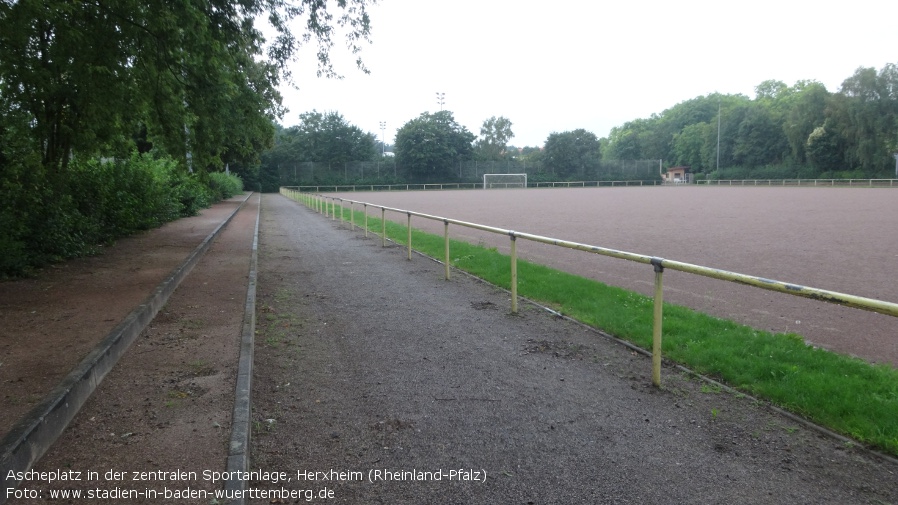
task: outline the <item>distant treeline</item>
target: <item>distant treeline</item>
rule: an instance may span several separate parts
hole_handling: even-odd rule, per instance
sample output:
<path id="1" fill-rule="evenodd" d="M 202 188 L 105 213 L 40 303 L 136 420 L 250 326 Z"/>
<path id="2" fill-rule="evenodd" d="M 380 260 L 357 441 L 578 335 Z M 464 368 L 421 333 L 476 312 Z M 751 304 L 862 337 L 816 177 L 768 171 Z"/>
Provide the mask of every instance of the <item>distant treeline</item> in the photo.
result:
<path id="1" fill-rule="evenodd" d="M 895 173 L 894 153 L 898 150 L 898 65 L 888 64 L 877 72 L 874 68 L 860 68 L 843 82 L 839 92 L 830 92 L 818 81 L 800 81 L 791 87 L 780 81 L 766 81 L 757 86 L 755 100 L 742 95 L 711 94 L 685 101 L 649 118 L 634 120 L 612 130 L 602 147 L 603 158 L 662 158 L 666 166 L 687 165 L 696 173 L 712 178 L 798 178 L 892 177 Z"/>

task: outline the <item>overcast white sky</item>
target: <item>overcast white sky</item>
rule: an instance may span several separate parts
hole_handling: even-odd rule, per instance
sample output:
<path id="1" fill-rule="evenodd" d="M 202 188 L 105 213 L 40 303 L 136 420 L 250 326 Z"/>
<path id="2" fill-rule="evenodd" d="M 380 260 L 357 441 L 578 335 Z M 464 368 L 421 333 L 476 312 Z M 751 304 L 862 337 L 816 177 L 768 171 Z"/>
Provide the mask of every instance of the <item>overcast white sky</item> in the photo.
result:
<path id="1" fill-rule="evenodd" d="M 297 89 L 281 88 L 289 112 L 281 122 L 287 126 L 296 124 L 300 113 L 311 110 L 339 112 L 351 123 L 380 137 L 379 121 L 386 121 L 386 142 L 390 144 L 397 129 L 421 113 L 439 110 L 436 93 L 445 92 L 445 108 L 453 112 L 457 120 L 477 136 L 483 121 L 493 115 L 510 118 L 515 135 L 510 145 L 542 145 L 549 133 L 584 128 L 602 137 L 627 121 L 652 115 L 683 101 L 715 92 L 753 96 L 755 85 L 774 78 L 792 86 L 798 79 L 818 80 L 833 92 L 860 66 L 881 69 L 887 62 L 898 63 L 898 2 L 887 0 L 840 2 L 755 0 L 748 2 L 681 0 L 677 1 L 499 0 L 383 0 L 371 7 L 372 41 L 361 55 L 372 74 L 360 73 L 340 41 L 332 56 L 345 80 L 316 79 L 314 58 L 311 46 L 292 67 Z"/>

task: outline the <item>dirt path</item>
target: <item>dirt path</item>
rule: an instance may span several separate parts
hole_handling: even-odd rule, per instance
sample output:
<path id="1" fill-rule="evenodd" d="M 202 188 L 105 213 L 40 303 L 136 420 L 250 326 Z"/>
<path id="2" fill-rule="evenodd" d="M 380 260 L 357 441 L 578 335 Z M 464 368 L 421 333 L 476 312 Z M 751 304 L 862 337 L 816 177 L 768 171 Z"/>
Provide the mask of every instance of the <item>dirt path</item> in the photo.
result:
<path id="1" fill-rule="evenodd" d="M 14 423 L 35 405 L 106 335 L 156 288 L 158 284 L 196 248 L 247 196 L 241 195 L 202 211 L 199 216 L 179 220 L 139 235 L 122 239 L 98 256 L 73 260 L 49 268 L 33 278 L 0 283 L 0 416 L 0 436 L 7 433 Z"/>
<path id="2" fill-rule="evenodd" d="M 531 307 L 509 316 L 507 294 L 459 274 L 444 282 L 441 266 L 419 256 L 409 263 L 400 247 L 381 248 L 379 240 L 370 240 L 279 196 L 265 194 L 260 235 L 259 309 L 253 408 L 258 429 L 254 436 L 253 467 L 269 471 L 285 471 L 294 478 L 283 487 L 316 495 L 326 488 L 334 497 L 328 503 L 752 503 L 898 503 L 895 467 L 812 432 L 745 399 L 723 393 L 665 368 L 663 390 L 649 387 L 650 361 L 602 337 Z M 262 480 L 253 485 L 264 490 L 281 486 Z M 394 480 L 369 482 L 380 475 Z M 299 471 L 312 479 L 296 479 Z"/>
<path id="3" fill-rule="evenodd" d="M 163 488 L 213 491 L 222 487 L 222 483 L 201 478 L 203 471 L 225 471 L 235 390 L 237 357 L 246 295 L 246 284 L 260 195 L 254 194 L 222 232 L 190 274 L 172 295 L 165 306 L 99 386 L 60 438 L 33 469 L 38 472 L 52 472 L 63 468 L 80 472 L 80 481 L 47 483 L 45 479 L 23 484 L 22 489 L 36 489 L 44 501 L 52 501 L 50 490 L 98 491 L 120 503 L 210 503 L 212 499 L 176 500 L 146 494 L 147 489 L 161 493 Z M 133 472 L 145 472 L 149 475 L 175 471 L 196 472 L 197 479 L 162 478 L 161 482 L 132 481 Z M 145 266 L 149 258 L 136 251 L 131 259 L 135 266 Z M 145 493 L 135 496 L 107 494 L 116 492 Z M 97 503 L 84 498 L 67 503 Z M 23 499 L 8 501 L 13 504 L 35 502 Z M 87 479 L 89 471 L 99 472 L 94 480 Z M 123 473 L 118 476 L 106 476 L 109 470 Z"/>

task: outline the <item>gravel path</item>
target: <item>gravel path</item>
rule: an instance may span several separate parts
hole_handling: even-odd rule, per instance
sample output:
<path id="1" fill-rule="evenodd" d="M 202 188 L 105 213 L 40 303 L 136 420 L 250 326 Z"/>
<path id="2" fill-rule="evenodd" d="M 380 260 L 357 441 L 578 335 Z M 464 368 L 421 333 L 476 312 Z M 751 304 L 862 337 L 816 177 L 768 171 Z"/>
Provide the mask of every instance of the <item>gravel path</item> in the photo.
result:
<path id="1" fill-rule="evenodd" d="M 293 480 L 283 485 L 257 480 L 252 487 L 332 492 L 330 503 L 734 503 L 898 503 L 897 466 L 806 429 L 752 401 L 722 392 L 668 367 L 663 372 L 664 388 L 650 387 L 650 360 L 604 337 L 526 305 L 518 316 L 508 314 L 508 294 L 458 273 L 448 282 L 442 279 L 442 266 L 420 256 L 408 262 L 401 247 L 381 248 L 379 243 L 277 195 L 264 195 L 262 206 L 254 415 L 253 467 L 268 471 L 286 471 Z"/>

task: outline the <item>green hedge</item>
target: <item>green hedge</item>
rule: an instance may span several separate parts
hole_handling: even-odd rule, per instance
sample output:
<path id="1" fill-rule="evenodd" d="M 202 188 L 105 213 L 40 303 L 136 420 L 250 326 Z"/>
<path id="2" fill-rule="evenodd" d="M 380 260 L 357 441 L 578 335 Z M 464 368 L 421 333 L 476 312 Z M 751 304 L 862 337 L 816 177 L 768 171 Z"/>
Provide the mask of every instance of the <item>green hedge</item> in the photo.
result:
<path id="1" fill-rule="evenodd" d="M 64 171 L 50 171 L 34 158 L 24 158 L 2 164 L 0 174 L 0 278 L 21 276 L 36 268 L 58 261 L 96 253 L 102 245 L 109 244 L 118 238 L 155 227 L 178 218 L 195 215 L 218 199 L 228 198 L 242 191 L 242 183 L 239 178 L 223 174 L 197 175 L 188 173 L 170 159 L 134 154 L 131 158 L 119 160 L 73 159 Z"/>
<path id="2" fill-rule="evenodd" d="M 214 172 L 209 174 L 209 185 L 216 201 L 227 199 L 243 192 L 243 182 L 239 177 L 221 172 Z"/>

